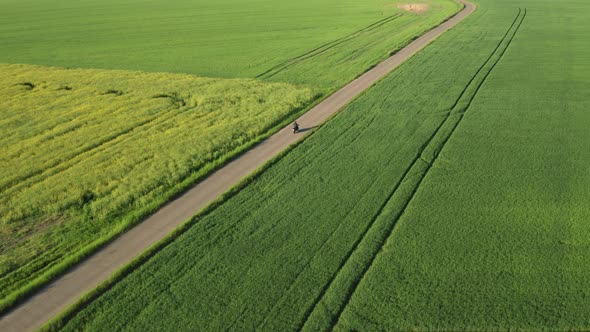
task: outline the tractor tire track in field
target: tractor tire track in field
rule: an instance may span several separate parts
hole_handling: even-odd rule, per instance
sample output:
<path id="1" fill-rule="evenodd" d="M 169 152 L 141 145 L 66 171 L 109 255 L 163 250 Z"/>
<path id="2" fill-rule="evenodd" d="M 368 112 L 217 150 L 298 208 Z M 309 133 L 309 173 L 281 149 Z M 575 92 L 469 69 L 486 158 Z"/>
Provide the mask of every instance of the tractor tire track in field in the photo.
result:
<path id="1" fill-rule="evenodd" d="M 321 254 L 323 249 L 327 246 L 345 223 L 346 218 L 345 216 L 330 233 L 319 247 L 317 251 L 307 260 L 303 267 L 295 277 L 289 287 L 275 303 L 268 313 L 266 317 L 257 325 L 256 330 L 265 330 L 263 327 L 271 315 L 287 296 L 296 284 L 302 275 L 307 272 L 307 270 L 315 259 Z M 364 197 L 372 189 L 374 184 L 380 179 L 376 176 L 373 180 L 361 194 L 358 199 L 344 214 L 346 216 L 358 206 L 362 200 L 361 197 Z M 333 158 L 338 158 L 337 153 L 327 158 L 320 158 L 327 162 Z M 390 164 L 395 157 L 393 154 L 386 164 Z M 376 115 L 369 120 L 369 124 L 365 125 L 366 126 L 370 125 L 375 119 Z M 350 144 L 359 137 L 362 133 L 354 136 Z M 235 322 L 225 331 L 231 331 L 236 322 Z M 354 122 L 354 124 L 358 124 L 358 122 Z M 298 329 L 302 328 L 300 325 Z"/>
<path id="2" fill-rule="evenodd" d="M 386 24 L 387 24 L 403 15 L 399 13 L 373 23 L 372 24 L 349 35 L 329 42 L 311 50 L 299 56 L 290 59 L 273 67 L 259 75 L 255 78 L 266 79 L 273 77 L 281 72 L 290 68 L 297 64 L 321 54 L 335 47 L 343 44 L 353 39 L 363 33 L 369 32 Z"/>
<path id="3" fill-rule="evenodd" d="M 403 215 L 407 207 L 414 197 L 427 174 L 442 150 L 458 126 L 482 85 L 506 52 L 524 21 L 527 11 L 519 8 L 516 17 L 496 47 L 472 77 L 454 103 L 441 123 L 418 152 L 413 161 L 406 170 L 400 181 L 395 184 L 392 191 L 354 245 L 331 279 L 322 289 L 307 312 L 304 320 L 300 326 L 304 330 L 332 330 L 338 323 L 340 317 L 349 303 L 358 286 L 370 268 L 390 236 L 395 226 Z M 337 303 L 330 306 L 330 301 Z M 362 252 L 364 247 L 366 252 Z"/>
<path id="4" fill-rule="evenodd" d="M 0 316 L 0 331 L 28 331 L 36 329 L 68 306 L 73 304 L 89 291 L 100 285 L 110 286 L 108 279 L 113 273 L 130 262 L 145 250 L 165 238 L 174 230 L 229 190 L 240 184 L 243 179 L 253 173 L 262 166 L 271 164 L 277 161 L 276 157 L 285 158 L 284 150 L 303 141 L 312 131 L 293 136 L 289 125 L 210 175 L 183 194 L 162 207 L 151 216 L 107 244 L 99 250 L 38 290 L 30 290 L 29 297 Z M 465 6 L 453 17 L 419 37 L 387 59 L 338 90 L 296 120 L 308 127 L 314 127 L 322 124 L 362 93 L 397 67 L 445 32 L 453 27 L 476 10 L 476 6 L 464 0 L 457 0 Z M 161 249 L 168 241 L 159 243 L 157 248 Z"/>

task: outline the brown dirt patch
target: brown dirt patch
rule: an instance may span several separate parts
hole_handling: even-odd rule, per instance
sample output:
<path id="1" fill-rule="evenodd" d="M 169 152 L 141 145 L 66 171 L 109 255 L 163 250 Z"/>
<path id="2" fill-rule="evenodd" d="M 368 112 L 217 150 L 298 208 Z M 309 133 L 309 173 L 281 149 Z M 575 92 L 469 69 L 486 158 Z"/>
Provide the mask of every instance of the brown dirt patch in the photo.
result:
<path id="1" fill-rule="evenodd" d="M 413 3 L 411 4 L 398 4 L 397 7 L 403 10 L 404 10 L 416 13 L 422 13 L 426 12 L 429 8 L 429 5 L 424 3 Z"/>

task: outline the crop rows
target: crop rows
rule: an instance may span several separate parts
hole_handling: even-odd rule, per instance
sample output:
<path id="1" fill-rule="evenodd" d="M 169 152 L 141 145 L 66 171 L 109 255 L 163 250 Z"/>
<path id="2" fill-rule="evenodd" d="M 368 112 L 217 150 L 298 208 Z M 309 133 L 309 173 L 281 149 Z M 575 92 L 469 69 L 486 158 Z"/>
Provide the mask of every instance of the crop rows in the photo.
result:
<path id="1" fill-rule="evenodd" d="M 388 199 L 382 206 L 371 220 L 369 226 L 352 249 L 346 262 L 330 282 L 326 291 L 316 302 L 314 309 L 321 307 L 321 310 L 311 312 L 306 321 L 308 330 L 332 330 L 339 320 L 341 314 L 348 304 L 358 285 L 375 260 L 376 256 L 393 230 L 396 223 L 403 214 L 407 206 L 411 201 L 440 152 L 459 124 L 481 86 L 507 49 L 523 21 L 527 11 L 518 9 L 518 13 L 504 36 L 496 48 L 478 70 L 457 99 L 440 125 L 417 153 L 411 165 L 405 172 L 402 179 L 392 191 Z"/>
<path id="2" fill-rule="evenodd" d="M 458 11 L 458 3 L 441 1 L 430 1 L 429 4 L 435 8 L 426 13 L 418 15 L 402 11 L 371 24 L 366 27 L 341 38 L 329 42 L 299 56 L 292 58 L 273 67 L 257 76 L 262 79 L 276 81 L 282 81 L 322 87 L 336 87 L 342 85 L 363 71 L 389 56 L 411 41 L 416 36 L 420 35 L 438 25 Z M 322 73 L 319 77 L 316 73 Z"/>
<path id="3" fill-rule="evenodd" d="M 71 329 L 88 328 L 149 329 L 157 324 L 159 329 L 171 329 L 183 326 L 206 330 L 233 329 L 294 330 L 314 327 L 315 322 L 331 324 L 332 318 L 328 299 L 347 298 L 347 292 L 332 293 L 332 289 L 348 289 L 347 282 L 356 278 L 364 266 L 354 263 L 359 252 L 369 263 L 374 255 L 373 246 L 381 247 L 379 241 L 366 243 L 376 233 L 387 236 L 387 226 L 376 221 L 392 199 L 401 205 L 410 196 L 421 176 L 407 177 L 408 170 L 449 114 L 458 97 L 500 43 L 506 47 L 503 37 L 514 19 L 515 12 L 511 10 L 491 17 L 475 14 L 460 28 L 453 29 L 363 95 L 227 202 L 207 215 L 198 217 L 196 224 L 144 264 L 80 312 L 65 328 Z M 469 30 L 474 26 L 486 26 L 485 30 Z M 336 305 L 336 318 L 342 306 Z"/>
<path id="4" fill-rule="evenodd" d="M 77 308 L 64 326 L 65 330 L 412 330 L 588 330 L 590 283 L 586 270 L 590 262 L 590 198 L 588 87 L 590 79 L 587 14 L 589 3 L 571 0 L 556 4 L 535 0 L 479 0 L 478 10 L 360 97 L 288 153 L 280 157 L 219 206 L 195 217 L 187 227 L 122 278 L 100 291 L 95 300 Z M 249 80 L 213 80 L 153 73 L 135 82 L 127 72 L 118 72 L 119 86 L 92 70 L 94 82 L 76 82 L 63 70 L 51 70 L 45 79 L 34 78 L 21 66 L 4 66 L 9 84 L 0 88 L 0 93 L 18 94 L 25 105 L 9 104 L 0 124 L 10 133 L 0 139 L 7 156 L 21 163 L 12 168 L 2 166 L 2 199 L 12 204 L 3 216 L 1 249 L 31 258 L 25 276 L 44 258 L 46 264 L 70 247 L 53 245 L 109 230 L 100 220 L 117 216 L 121 208 L 147 206 L 198 168 L 218 157 L 213 151 L 235 141 L 245 144 L 315 97 L 311 89 L 284 84 L 270 84 Z M 262 78 L 320 85 L 322 92 L 354 72 L 341 69 L 377 57 L 383 45 L 375 42 L 408 22 L 414 32 L 435 21 L 435 15 L 416 25 L 416 15 L 395 15 L 360 22 L 345 35 L 315 43 L 309 52 L 291 53 L 272 63 Z M 244 124 L 243 117 L 269 121 L 240 138 L 228 130 Z M 51 115 L 78 94 L 97 102 Z M 50 96 L 42 115 L 26 105 L 27 98 Z M 194 145 L 209 127 L 219 131 L 204 137 L 213 144 Z M 270 109 L 275 121 L 260 113 L 266 104 L 283 106 Z M 214 112 L 234 107 L 247 111 L 242 115 Z M 326 65 L 339 74 L 319 76 L 319 68 Z M 56 174 L 67 175 L 64 182 L 44 183 Z M 39 157 L 30 147 L 43 146 L 47 152 Z M 163 85 L 142 86 L 147 77 Z M 100 102 L 115 106 L 92 112 Z M 373 55 L 355 60 L 356 50 Z M 1 262 L 7 271 L 20 262 Z M 9 272 L 0 282 L 15 284 Z M 84 220 L 83 227 L 73 223 L 68 228 L 68 220 Z M 100 181 L 90 184 L 81 174 Z M 162 177 L 161 166 L 172 178 Z M 61 234 L 50 229 L 65 226 Z M 73 147 L 62 155 L 64 145 Z M 27 245 L 34 238 L 37 247 Z"/>
<path id="5" fill-rule="evenodd" d="M 338 15 L 331 15 L 310 27 L 307 19 L 288 22 L 281 18 L 276 21 L 273 15 L 298 17 L 310 7 L 331 11 L 330 0 L 297 3 L 295 8 L 285 7 L 251 11 L 254 3 L 239 3 L 248 15 L 223 15 L 227 8 L 198 1 L 183 9 L 187 15 L 168 27 L 171 17 L 177 15 L 180 3 L 174 0 L 167 9 L 160 4 L 150 4 L 130 12 L 128 2 L 70 3 L 28 5 L 0 4 L 0 41 L 5 46 L 0 51 L 0 61 L 87 66 L 195 71 L 233 76 L 255 75 L 278 63 L 283 63 L 272 76 L 259 81 L 249 80 L 207 79 L 184 75 L 105 70 L 68 70 L 28 65 L 0 65 L 0 73 L 7 78 L 1 85 L 0 118 L 2 158 L 0 166 L 0 311 L 50 279 L 156 209 L 168 199 L 267 134 L 280 123 L 310 105 L 311 101 L 345 83 L 419 34 L 456 12 L 460 6 L 451 0 L 428 0 L 432 9 L 419 15 L 403 11 L 392 5 L 368 2 L 340 1 Z M 190 46 L 192 56 L 186 57 L 187 49 L 175 44 L 167 30 L 181 27 L 194 15 L 207 18 L 198 21 L 199 31 L 194 31 L 195 20 L 184 31 L 195 36 L 195 42 L 205 41 L 204 45 Z M 258 47 L 243 47 L 242 42 L 264 34 L 279 21 L 283 30 L 294 24 L 293 32 L 271 40 L 262 36 L 256 46 L 273 49 L 262 56 Z M 230 21 L 233 28 L 247 23 L 248 29 L 232 32 L 216 30 L 217 23 Z M 167 64 L 155 63 L 152 52 L 163 51 L 176 60 Z M 154 16 L 149 27 L 137 26 L 137 15 Z M 115 40 L 104 40 L 104 33 L 114 36 L 124 30 L 130 34 Z M 129 47 L 145 47 L 156 42 L 158 47 L 149 47 L 142 52 L 124 51 Z M 98 18 L 114 32 L 107 29 L 88 33 L 96 27 Z M 89 37 L 74 46 L 68 43 L 82 33 Z M 230 50 L 238 46 L 241 59 L 236 62 Z M 85 53 L 100 45 L 105 52 Z M 143 34 L 151 31 L 156 34 L 148 41 Z M 231 42 L 222 42 L 229 34 L 237 38 Z M 293 87 L 280 81 L 307 84 Z M 286 61 L 290 56 L 302 53 L 301 57 Z M 244 31 L 248 34 L 243 40 L 237 37 Z M 165 32 L 166 43 L 157 39 Z M 207 57 L 207 61 L 195 61 L 200 56 Z M 220 52 L 217 42 L 227 47 Z M 54 55 L 56 49 L 64 50 L 63 54 Z M 123 41 L 133 35 L 133 41 Z"/>
<path id="6" fill-rule="evenodd" d="M 256 77 L 262 79 L 271 77 L 301 62 L 324 53 L 333 48 L 348 42 L 354 38 L 371 31 L 391 22 L 403 14 L 397 13 L 399 14 L 392 15 L 386 18 L 373 23 L 366 27 L 349 35 L 329 42 L 311 50 L 302 55 L 295 57 L 277 65 L 264 72 Z"/>

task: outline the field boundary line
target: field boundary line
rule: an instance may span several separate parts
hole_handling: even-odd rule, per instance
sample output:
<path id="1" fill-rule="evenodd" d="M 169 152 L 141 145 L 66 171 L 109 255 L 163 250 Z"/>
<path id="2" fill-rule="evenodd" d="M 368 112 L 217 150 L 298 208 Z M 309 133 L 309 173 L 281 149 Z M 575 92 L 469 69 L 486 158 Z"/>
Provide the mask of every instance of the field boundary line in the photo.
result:
<path id="1" fill-rule="evenodd" d="M 509 47 L 525 19 L 526 13 L 526 7 L 520 16 L 521 10 L 519 7 L 519 12 L 514 22 L 520 20 L 509 39 L 502 39 L 500 44 L 507 40 L 506 47 L 500 50 L 498 57 L 491 65 L 489 71 L 487 71 L 481 81 L 477 84 L 476 89 L 470 97 L 466 107 L 460 109 L 458 112 L 450 113 L 439 128 L 442 128 L 452 113 L 458 117 L 450 131 L 441 143 L 439 148 L 436 149 L 431 161 L 426 160 L 422 158 L 422 154 L 425 150 L 420 152 L 416 161 L 421 160 L 426 166 L 420 178 L 408 197 L 404 202 L 401 209 L 397 214 L 393 221 L 389 224 L 387 235 L 380 244 L 378 249 L 372 256 L 369 265 L 364 268 L 359 279 L 356 280 L 345 300 L 344 304 L 339 311 L 336 318 L 332 320 L 328 330 L 333 330 L 338 323 L 342 314 L 350 302 L 356 290 L 372 266 L 376 258 L 392 235 L 394 229 L 398 222 L 403 216 L 407 208 L 415 196 L 431 168 L 436 161 L 442 150 L 460 123 L 465 113 L 471 104 L 481 87 L 495 67 L 503 57 L 506 51 Z M 412 169 L 416 164 L 411 165 Z M 515 25 L 513 24 L 510 29 Z"/>
<path id="2" fill-rule="evenodd" d="M 79 298 L 85 299 L 87 295 L 100 293 L 119 280 L 111 275 L 127 266 L 134 266 L 135 259 L 142 256 L 145 251 L 166 238 L 172 232 L 183 225 L 200 211 L 220 200 L 226 199 L 224 195 L 242 181 L 291 146 L 310 134 L 313 130 L 296 135 L 292 135 L 290 126 L 286 126 L 272 135 L 262 137 L 258 144 L 249 145 L 250 149 L 232 158 L 222 166 L 218 164 L 214 165 L 215 170 L 194 185 L 183 187 L 190 189 L 171 195 L 173 199 L 159 208 L 150 205 L 147 209 L 156 212 L 138 224 L 134 223 L 119 232 L 129 229 L 117 237 L 98 244 L 76 257 L 86 257 L 68 265 L 66 270 L 60 270 L 60 276 L 52 275 L 50 279 L 44 279 L 20 298 L 11 303 L 10 309 L 2 311 L 0 318 L 0 331 L 25 331 L 34 330 L 68 307 L 76 307 Z M 452 28 L 475 10 L 476 6 L 464 0 L 457 0 L 465 6 L 458 13 L 438 26 L 426 32 L 385 60 L 344 86 L 297 118 L 298 122 L 307 128 L 319 126 L 329 119 L 345 106 L 443 33 Z M 23 298 L 33 292 L 32 297 Z M 277 126 L 286 123 L 282 121 Z M 178 236 L 181 232 L 173 234 Z"/>

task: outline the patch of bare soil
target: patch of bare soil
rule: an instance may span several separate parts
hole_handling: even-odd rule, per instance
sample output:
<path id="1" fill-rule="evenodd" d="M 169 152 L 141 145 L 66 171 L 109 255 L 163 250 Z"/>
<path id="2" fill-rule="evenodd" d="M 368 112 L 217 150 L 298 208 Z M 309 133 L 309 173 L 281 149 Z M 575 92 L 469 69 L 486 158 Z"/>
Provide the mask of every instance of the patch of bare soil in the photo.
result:
<path id="1" fill-rule="evenodd" d="M 411 4 L 398 4 L 397 7 L 403 10 L 404 10 L 416 13 L 422 13 L 426 12 L 429 8 L 429 5 L 424 3 L 413 3 Z"/>

